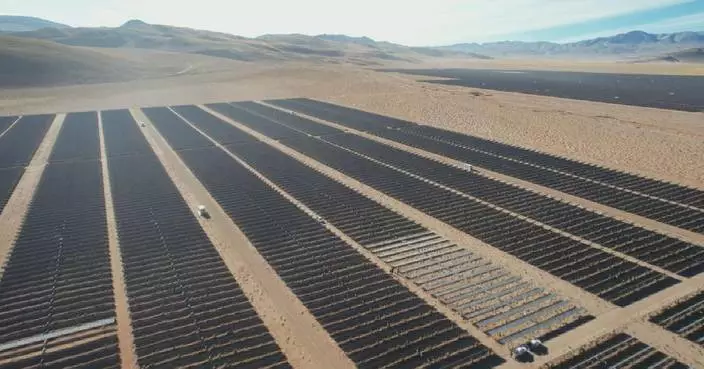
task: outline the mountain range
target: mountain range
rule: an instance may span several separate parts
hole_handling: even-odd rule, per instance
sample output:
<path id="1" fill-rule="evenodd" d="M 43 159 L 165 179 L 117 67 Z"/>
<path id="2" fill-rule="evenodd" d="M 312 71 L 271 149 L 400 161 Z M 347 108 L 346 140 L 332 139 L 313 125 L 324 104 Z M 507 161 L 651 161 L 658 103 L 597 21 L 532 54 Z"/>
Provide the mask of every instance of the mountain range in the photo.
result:
<path id="1" fill-rule="evenodd" d="M 482 43 L 462 43 L 453 45 L 426 47 L 411 47 L 384 41 L 376 41 L 368 37 L 354 37 L 337 34 L 324 34 L 313 36 L 298 34 L 286 34 L 266 35 L 250 38 L 224 33 L 172 26 L 149 24 L 139 20 L 131 20 L 118 27 L 73 27 L 39 18 L 11 16 L 0 16 L 0 34 L 21 39 L 36 39 L 64 45 L 94 48 L 125 49 L 143 49 L 204 55 L 241 61 L 294 61 L 299 60 L 332 63 L 348 63 L 367 66 L 376 66 L 392 62 L 414 63 L 436 58 L 485 59 L 526 57 L 543 58 L 603 58 L 644 62 L 656 61 L 673 62 L 683 61 L 702 62 L 701 50 L 704 46 L 704 32 L 683 32 L 664 34 L 653 34 L 642 31 L 633 31 L 608 37 L 602 37 L 570 43 L 509 41 Z M 18 40 L 12 40 L 16 50 Z"/>
<path id="2" fill-rule="evenodd" d="M 704 32 L 683 32 L 664 34 L 653 34 L 642 31 L 632 31 L 608 37 L 603 37 L 568 43 L 540 42 L 523 42 L 509 41 L 486 43 L 464 43 L 439 47 L 439 49 L 463 52 L 481 53 L 495 57 L 528 56 L 610 56 L 635 57 L 677 52 L 686 49 L 704 47 Z"/>
<path id="3" fill-rule="evenodd" d="M 341 59 L 357 64 L 372 65 L 390 61 L 414 62 L 426 58 L 476 58 L 481 59 L 523 57 L 597 57 L 640 60 L 665 59 L 672 54 L 704 47 L 704 32 L 683 32 L 664 34 L 653 34 L 642 31 L 633 31 L 608 37 L 603 37 L 568 43 L 507 41 L 486 43 L 463 43 L 445 46 L 423 47 L 410 47 L 394 43 L 374 40 L 368 37 L 354 37 L 336 34 L 325 34 L 314 36 L 297 34 L 265 35 L 254 38 L 248 38 L 224 33 L 161 25 L 152 25 L 139 20 L 131 20 L 119 27 L 85 27 L 75 28 L 38 18 L 10 16 L 0 16 L 0 32 L 18 37 L 39 39 L 74 46 L 110 48 L 139 48 L 194 53 L 246 61 L 304 59 L 321 59 L 330 62 Z"/>
<path id="4" fill-rule="evenodd" d="M 33 30 L 18 32 L 8 31 L 2 32 L 7 36 L 48 41 L 65 45 L 98 48 L 144 49 L 205 55 L 244 61 L 273 61 L 312 60 L 333 63 L 349 63 L 363 65 L 379 65 L 391 61 L 414 62 L 424 59 L 436 57 L 483 58 L 488 57 L 471 53 L 420 47 L 411 47 L 385 42 L 378 42 L 364 37 L 358 38 L 341 35 L 328 35 L 310 36 L 298 34 L 266 35 L 254 38 L 248 38 L 224 33 L 171 26 L 149 24 L 139 20 L 131 20 L 118 27 L 41 27 Z M 0 16 L 0 33 L 4 23 Z"/>
<path id="5" fill-rule="evenodd" d="M 32 31 L 44 28 L 70 28 L 70 26 L 39 18 L 23 16 L 4 16 L 0 15 L 0 32 L 15 32 Z"/>

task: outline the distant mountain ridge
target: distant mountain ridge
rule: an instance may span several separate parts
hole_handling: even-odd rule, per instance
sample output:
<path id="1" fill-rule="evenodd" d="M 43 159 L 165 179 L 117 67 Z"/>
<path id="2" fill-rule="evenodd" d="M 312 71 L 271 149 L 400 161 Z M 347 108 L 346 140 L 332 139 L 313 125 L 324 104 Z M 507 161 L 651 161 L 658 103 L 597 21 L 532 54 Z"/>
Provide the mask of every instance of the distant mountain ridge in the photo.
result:
<path id="1" fill-rule="evenodd" d="M 91 49 L 77 48 L 46 41 L 14 37 L 0 34 L 0 88 L 65 85 L 81 83 L 94 83 L 115 81 L 146 76 L 145 72 L 153 69 L 162 70 L 164 66 L 142 63 L 136 63 L 118 58 L 113 58 L 106 54 Z M 163 73 L 165 76 L 169 71 Z"/>
<path id="2" fill-rule="evenodd" d="M 314 37 L 321 39 L 331 41 L 353 43 L 364 45 L 374 45 L 378 42 L 366 36 L 358 37 L 354 37 L 341 34 L 322 34 Z"/>
<path id="3" fill-rule="evenodd" d="M 10 33 L 11 36 L 44 40 L 72 46 L 108 48 L 137 48 L 166 51 L 192 53 L 245 61 L 311 60 L 335 63 L 342 62 L 363 65 L 377 65 L 390 61 L 416 62 L 422 59 L 449 56 L 463 58 L 487 58 L 486 56 L 431 48 L 414 48 L 386 42 L 378 42 L 366 37 L 353 37 L 342 35 L 329 35 L 309 36 L 300 34 L 266 35 L 255 38 L 248 38 L 224 33 L 171 26 L 149 24 L 140 20 L 131 20 L 118 27 L 44 28 L 32 31 Z"/>
<path id="4" fill-rule="evenodd" d="M 704 32 L 683 32 L 659 34 L 653 34 L 642 31 L 632 31 L 626 33 L 568 43 L 506 41 L 486 43 L 463 43 L 437 47 L 438 49 L 483 54 L 495 57 L 526 56 L 568 56 L 572 55 L 597 56 L 625 56 L 654 55 L 675 52 L 687 49 L 700 47 L 704 46 Z"/>
<path id="5" fill-rule="evenodd" d="M 635 63 L 660 62 L 666 62 L 677 63 L 681 62 L 694 63 L 704 63 L 704 48 L 690 48 L 692 49 L 687 49 L 676 52 L 664 54 L 652 57 L 647 57 L 639 59 L 633 60 L 630 62 Z"/>
<path id="6" fill-rule="evenodd" d="M 44 28 L 70 28 L 70 26 L 64 24 L 58 23 L 35 17 L 0 15 L 0 32 L 19 32 L 32 31 Z"/>
<path id="7" fill-rule="evenodd" d="M 118 48 L 140 48 L 202 54 L 245 61 L 265 60 L 315 59 L 332 62 L 344 58 L 351 62 L 365 65 L 388 61 L 403 61 L 414 62 L 424 58 L 441 58 L 445 57 L 481 59 L 508 57 L 600 57 L 633 60 L 647 60 L 661 58 L 680 51 L 704 47 L 704 32 L 683 32 L 660 34 L 653 34 L 642 31 L 633 31 L 620 34 L 568 43 L 507 41 L 484 43 L 468 43 L 431 47 L 411 47 L 384 41 L 377 41 L 365 36 L 357 37 L 340 34 L 322 34 L 314 36 L 299 34 L 272 34 L 249 38 L 225 33 L 162 25 L 149 24 L 140 20 L 131 20 L 118 27 L 83 27 L 75 28 L 42 19 L 30 17 L 0 16 L 0 31 L 13 36 L 39 39 L 74 46 Z"/>

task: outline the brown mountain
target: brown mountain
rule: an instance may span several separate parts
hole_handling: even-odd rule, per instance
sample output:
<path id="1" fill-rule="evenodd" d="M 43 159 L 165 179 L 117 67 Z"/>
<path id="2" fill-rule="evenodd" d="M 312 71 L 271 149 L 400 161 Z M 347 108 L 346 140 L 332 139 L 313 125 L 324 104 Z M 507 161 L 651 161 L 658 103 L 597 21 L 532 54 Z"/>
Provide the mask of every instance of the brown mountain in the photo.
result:
<path id="1" fill-rule="evenodd" d="M 0 87 L 9 87 L 51 85 L 58 85 L 72 83 L 83 83 L 109 81 L 119 74 L 133 74 L 132 68 L 105 55 L 91 51 L 39 40 L 30 40 L 8 36 L 0 36 Z"/>
<path id="2" fill-rule="evenodd" d="M 672 53 L 668 53 L 652 57 L 646 57 L 638 59 L 633 61 L 634 63 L 651 62 L 668 62 L 677 63 L 681 62 L 688 63 L 704 63 L 704 48 L 691 48 Z"/>
<path id="3" fill-rule="evenodd" d="M 175 53 L 138 49 L 129 50 L 123 49 L 106 49 L 69 46 L 47 41 L 9 36 L 0 34 L 0 88 L 32 87 L 124 81 L 165 77 L 187 73 L 198 67 L 209 70 L 234 68 L 233 61 L 192 54 Z"/>
<path id="4" fill-rule="evenodd" d="M 296 34 L 280 35 L 265 35 L 253 39 L 223 33 L 170 26 L 148 24 L 138 20 L 132 20 L 119 27 L 111 28 L 46 28 L 33 31 L 12 33 L 12 36 L 39 39 L 74 46 L 109 48 L 135 48 L 192 53 L 246 61 L 311 60 L 333 62 L 348 62 L 357 64 L 374 65 L 390 61 L 412 62 L 435 57 L 487 58 L 483 56 L 452 51 L 427 48 L 413 48 L 385 42 L 379 42 L 366 38 L 354 38 L 338 35 L 309 36 Z"/>
<path id="5" fill-rule="evenodd" d="M 45 28 L 71 28 L 66 25 L 35 17 L 19 16 L 0 15 L 0 32 L 15 32 L 32 31 Z"/>

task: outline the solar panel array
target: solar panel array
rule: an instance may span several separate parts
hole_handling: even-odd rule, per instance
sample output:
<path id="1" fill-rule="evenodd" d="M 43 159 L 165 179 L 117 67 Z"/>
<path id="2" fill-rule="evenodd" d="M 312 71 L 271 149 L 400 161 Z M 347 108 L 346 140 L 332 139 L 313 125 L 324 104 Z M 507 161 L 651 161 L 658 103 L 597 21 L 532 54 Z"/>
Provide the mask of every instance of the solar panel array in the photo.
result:
<path id="1" fill-rule="evenodd" d="M 0 116 L 0 135 L 1 135 L 7 131 L 10 126 L 16 122 L 19 118 L 20 117 L 14 116 Z"/>
<path id="2" fill-rule="evenodd" d="M 0 214 L 4 208 L 12 195 L 24 172 L 24 167 L 16 167 L 10 168 L 0 169 Z"/>
<path id="3" fill-rule="evenodd" d="M 691 277 L 704 271 L 704 248 L 603 215 L 533 192 L 410 153 L 358 136 L 346 134 L 325 138 L 332 143 L 350 149 L 466 194 L 563 231 L 686 277 Z"/>
<path id="4" fill-rule="evenodd" d="M 183 199 L 156 156 L 149 148 L 148 144 L 129 112 L 119 110 L 103 112 L 104 129 L 112 133 L 106 140 L 111 186 L 135 344 L 139 366 L 180 367 L 218 367 L 222 366 L 283 368 L 290 367 L 286 359 Z"/>
<path id="5" fill-rule="evenodd" d="M 273 104 L 374 134 L 378 136 L 443 155 L 507 175 L 522 179 L 662 222 L 696 232 L 704 232 L 704 191 L 698 190 L 583 163 L 472 136 L 435 128 L 345 107 L 308 99 L 269 100 Z"/>
<path id="6" fill-rule="evenodd" d="M 288 359 L 222 259 L 143 133 L 156 129 L 315 319 L 358 367 L 494 367 L 505 363 L 506 352 L 493 352 L 488 337 L 510 349 L 536 337 L 547 343 L 572 329 L 585 329 L 594 318 L 582 302 L 570 300 L 557 290 L 528 279 L 419 223 L 316 170 L 219 117 L 228 118 L 489 245 L 619 307 L 625 307 L 704 272 L 704 246 L 647 229 L 459 167 L 449 165 L 351 133 L 350 128 L 552 188 L 698 233 L 704 230 L 704 191 L 698 190 L 471 136 L 309 99 L 268 100 L 281 109 L 255 102 L 208 104 L 217 115 L 191 105 L 143 108 L 148 121 L 138 123 L 128 109 L 67 113 L 46 164 L 35 168 L 42 174 L 0 274 L 0 368 L 116 368 L 122 366 L 120 345 L 116 318 L 103 176 L 109 179 L 132 334 L 137 363 L 140 367 L 188 367 L 289 368 Z M 0 213 L 5 206 L 54 121 L 54 114 L 0 117 Z M 555 368 L 594 367 L 687 368 L 685 364 L 623 332 L 602 337 L 570 356 L 548 363 Z M 650 321 L 695 344 L 704 345 L 704 295 L 699 291 L 652 315 Z M 100 129 L 104 132 L 108 172 L 102 173 Z M 330 230 L 332 226 L 364 249 L 362 253 Z M 476 338 L 453 320 L 455 315 L 473 326 Z M 425 300 L 455 311 L 450 319 Z M 341 130 L 310 118 L 306 114 L 343 125 Z M 674 279 L 653 265 L 680 276 Z M 265 177 L 280 189 L 275 189 L 257 175 Z M 620 254 L 640 260 L 636 264 Z"/>
<path id="7" fill-rule="evenodd" d="M 28 116 L 24 116 L 8 131 L 0 138 L 0 169 L 28 165 L 54 119 L 54 115 L 32 115 Z"/>
<path id="8" fill-rule="evenodd" d="M 698 292 L 672 305 L 650 319 L 650 321 L 661 326 L 670 331 L 696 344 L 704 346 L 704 292 Z"/>
<path id="9" fill-rule="evenodd" d="M 316 221 L 283 197 L 221 150 L 213 148 L 181 150 L 180 156 L 245 234 L 254 246 L 355 363 L 361 367 L 411 366 L 416 367 L 436 367 L 470 365 L 489 367 L 500 364 L 503 360 L 412 293 Z M 225 122 L 218 121 L 223 137 L 231 137 L 235 130 Z M 186 124 L 174 118 L 171 124 Z M 199 126 L 200 122 L 194 119 L 194 125 Z M 193 129 L 190 134 L 198 135 Z"/>
<path id="10" fill-rule="evenodd" d="M 15 350 L 24 350 L 30 353 L 28 361 L 7 365 L 38 366 L 37 361 L 47 363 L 56 362 L 53 366 L 61 366 L 65 359 L 80 367 L 89 367 L 95 358 L 86 356 L 80 351 L 54 348 L 50 339 L 37 348 L 23 346 L 21 341 L 41 335 L 49 335 L 64 330 L 79 329 L 83 325 L 115 318 L 107 235 L 107 228 L 101 166 L 99 160 L 98 135 L 87 135 L 82 141 L 74 141 L 75 130 L 97 131 L 97 119 L 83 121 L 75 120 L 71 114 L 56 140 L 55 148 L 43 173 L 0 280 L 0 344 L 13 345 Z M 120 360 L 115 345 L 116 338 L 114 331 L 97 340 L 86 342 L 84 347 L 93 347 L 101 352 L 101 363 L 115 367 Z M 27 144 L 39 142 L 46 123 L 46 118 L 36 118 L 29 127 L 35 126 L 25 137 L 31 137 Z M 64 147 L 75 146 L 83 155 L 84 161 L 59 161 L 66 158 Z"/>
<path id="11" fill-rule="evenodd" d="M 466 250 L 443 239 L 424 228 L 316 172 L 287 156 L 265 145 L 228 145 L 229 149 L 301 201 L 362 245 L 371 249 L 375 254 L 398 270 L 399 274 L 412 280 L 462 314 L 471 315 L 470 321 L 479 323 L 483 320 L 487 321 L 483 328 L 503 343 L 515 342 L 551 332 L 578 321 L 584 322 L 590 319 L 583 310 L 544 291 L 497 267 Z M 476 288 L 489 290 L 478 294 Z M 504 320 L 506 324 L 496 325 L 499 320 Z M 523 300 L 517 304 L 517 296 Z M 503 318 L 491 320 L 499 315 Z M 238 130 L 233 125 L 230 130 Z"/>
<path id="12" fill-rule="evenodd" d="M 621 333 L 600 340 L 600 342 L 592 347 L 582 351 L 578 354 L 571 358 L 550 367 L 554 369 L 583 368 L 616 368 L 625 367 L 649 369 L 663 368 L 672 369 L 686 369 L 690 367 L 625 333 Z"/>
<path id="13" fill-rule="evenodd" d="M 95 368 L 116 369 L 121 367 L 118 346 L 118 341 L 114 325 L 111 326 L 88 331 L 66 337 L 53 338 L 33 344 L 27 345 L 15 350 L 0 351 L 0 368 L 7 369 L 57 369 L 70 368 L 77 369 L 81 368 L 88 369 Z"/>
<path id="14" fill-rule="evenodd" d="M 586 322 L 592 318 L 583 309 L 553 293 L 541 288 L 426 229 L 399 214 L 395 213 L 266 145 L 248 145 L 229 148 L 236 154 L 282 188 L 393 268 L 397 274 L 406 278 L 450 307 L 497 341 L 514 346 L 543 335 L 554 337 L 551 333 L 577 321 Z"/>
<path id="15" fill-rule="evenodd" d="M 26 116 L 22 117 L 17 121 L 18 117 L 5 117 L 0 122 L 0 128 L 5 125 L 5 133 L 0 138 L 0 213 L 4 209 L 21 177 L 24 173 L 26 167 L 39 146 L 53 120 L 54 115 L 39 115 L 37 116 Z M 4 131 L 0 130 L 0 134 Z M 14 123 L 12 127 L 9 126 Z"/>
<path id="16" fill-rule="evenodd" d="M 321 139 L 305 136 L 280 140 L 281 143 L 368 185 L 390 196 L 398 199 L 462 231 L 545 271 L 597 295 L 606 300 L 620 306 L 626 306 L 675 284 L 677 280 L 557 233 L 525 220 L 510 215 L 477 201 L 452 192 L 329 143 Z M 242 119 L 238 121 L 256 131 L 260 130 L 261 124 Z M 292 130 L 278 123 L 280 131 Z M 269 124 L 278 125 L 271 120 Z M 342 135 L 333 135 L 337 139 Z"/>
<path id="17" fill-rule="evenodd" d="M 99 137 L 97 119 L 98 119 L 97 112 L 68 113 L 59 134 L 62 139 L 56 141 L 50 160 L 51 163 L 82 160 L 96 160 L 100 149 Z"/>
<path id="18" fill-rule="evenodd" d="M 250 120 L 246 114 L 232 114 L 242 108 L 250 110 L 303 132 L 317 136 L 324 134 L 327 141 L 414 174 L 542 223 L 652 264 L 686 277 L 690 277 L 704 271 L 704 248 L 648 230 L 545 196 L 474 173 L 454 167 L 356 135 L 346 134 L 341 130 L 261 105 L 252 103 L 233 103 L 234 107 L 221 104 L 213 104 L 213 108 L 222 110 L 236 120 L 261 127 L 260 121 Z M 316 127 L 327 127 L 323 132 Z"/>
<path id="19" fill-rule="evenodd" d="M 564 326 L 587 321 L 591 318 L 580 308 L 544 290 L 533 285 L 435 234 L 427 229 L 347 188 L 267 145 L 228 145 L 228 149 L 237 155 L 311 209 L 394 268 L 401 275 L 409 279 L 476 324 L 484 331 L 502 343 L 522 343 L 532 337 L 543 335 L 551 337 Z M 251 115 L 238 115 L 239 120 L 258 126 L 261 120 L 247 120 Z M 229 126 L 231 130 L 240 130 L 233 126 Z"/>

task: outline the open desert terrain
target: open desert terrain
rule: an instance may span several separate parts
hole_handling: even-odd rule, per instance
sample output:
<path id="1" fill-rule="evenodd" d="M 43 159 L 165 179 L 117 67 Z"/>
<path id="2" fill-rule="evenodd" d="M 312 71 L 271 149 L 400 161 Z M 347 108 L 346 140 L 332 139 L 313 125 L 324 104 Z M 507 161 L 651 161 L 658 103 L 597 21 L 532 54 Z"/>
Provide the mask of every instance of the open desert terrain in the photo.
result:
<path id="1" fill-rule="evenodd" d="M 440 83 L 450 78 L 407 73 L 401 69 L 465 69 L 488 76 L 539 71 L 636 75 L 685 79 L 695 88 L 704 76 L 703 64 L 687 63 L 506 59 L 427 55 L 427 50 L 396 49 L 399 61 L 354 45 L 328 59 L 300 57 L 274 61 L 274 53 L 255 61 L 194 52 L 68 46 L 34 40 L 28 49 L 15 37 L 0 40 L 21 50 L 0 57 L 19 61 L 9 75 L 27 76 L 32 67 L 47 72 L 21 87 L 9 79 L 0 88 L 0 369 L 62 367 L 411 368 L 571 368 L 576 367 L 703 368 L 704 360 L 704 110 L 697 111 L 702 97 L 687 96 L 687 109 L 668 109 L 573 99 Z M 280 38 L 242 41 L 242 49 L 270 47 L 300 53 Z M 40 56 L 60 54 L 60 66 L 81 77 L 58 75 Z M 514 357 L 516 348 L 538 338 L 524 355 Z M 212 47 L 232 41 L 224 35 L 212 40 Z M 313 50 L 330 54 L 328 42 Z M 53 38 L 74 36 L 68 30 Z"/>
<path id="2" fill-rule="evenodd" d="M 350 65 L 326 65 L 321 63 L 253 64 L 218 59 L 192 60 L 188 55 L 175 69 L 188 70 L 180 75 L 149 78 L 137 81 L 42 88 L 0 89 L 0 114 L 28 114 L 248 100 L 259 100 L 296 97 L 310 97 L 421 123 L 454 130 L 554 154 L 693 186 L 700 186 L 704 181 L 704 151 L 701 146 L 703 135 L 702 114 L 581 101 L 418 82 L 435 78 L 382 72 Z M 686 72 L 696 68 L 689 65 L 641 65 L 637 72 L 657 74 Z M 592 72 L 623 72 L 619 63 L 582 64 L 576 63 L 568 70 Z M 465 62 L 454 67 L 513 69 L 520 63 L 510 64 L 497 61 L 495 67 L 486 61 Z M 569 65 L 566 61 L 526 61 L 528 66 L 549 70 Z"/>

